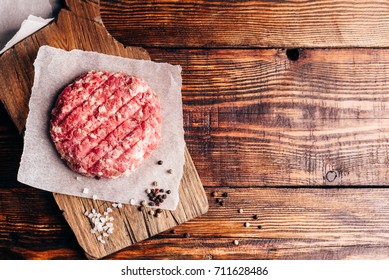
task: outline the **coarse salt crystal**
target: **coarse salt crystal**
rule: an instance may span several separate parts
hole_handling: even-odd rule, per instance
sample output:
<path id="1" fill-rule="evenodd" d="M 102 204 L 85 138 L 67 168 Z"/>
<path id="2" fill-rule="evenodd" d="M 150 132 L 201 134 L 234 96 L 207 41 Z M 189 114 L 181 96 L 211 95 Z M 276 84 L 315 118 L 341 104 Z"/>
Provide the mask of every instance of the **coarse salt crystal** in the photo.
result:
<path id="1" fill-rule="evenodd" d="M 133 198 L 131 198 L 129 202 L 130 202 L 130 205 L 134 205 L 135 203 L 135 199 Z"/>
<path id="2" fill-rule="evenodd" d="M 123 204 L 122 206 L 122 203 L 118 203 L 117 207 L 118 205 L 118 208 L 122 208 Z"/>
<path id="3" fill-rule="evenodd" d="M 97 200 L 98 196 L 96 195 L 94 195 L 92 196 L 93 200 Z"/>
<path id="4" fill-rule="evenodd" d="M 90 231 L 93 234 L 99 233 L 97 237 L 98 241 L 102 242 L 100 243 L 105 243 L 105 241 L 103 237 L 105 238 L 109 236 L 113 231 L 114 230 L 112 221 L 115 219 L 108 214 L 112 212 L 113 212 L 112 208 L 108 207 L 107 208 L 103 213 L 104 215 L 100 214 L 96 209 L 92 208 L 90 212 L 85 210 L 84 214 L 86 217 L 87 215 L 91 222 L 93 227 Z M 122 207 L 122 203 L 115 203 L 111 206 L 118 208 Z"/>
<path id="5" fill-rule="evenodd" d="M 84 188 L 83 190 L 83 194 L 88 194 L 89 193 L 89 189 L 88 188 Z"/>

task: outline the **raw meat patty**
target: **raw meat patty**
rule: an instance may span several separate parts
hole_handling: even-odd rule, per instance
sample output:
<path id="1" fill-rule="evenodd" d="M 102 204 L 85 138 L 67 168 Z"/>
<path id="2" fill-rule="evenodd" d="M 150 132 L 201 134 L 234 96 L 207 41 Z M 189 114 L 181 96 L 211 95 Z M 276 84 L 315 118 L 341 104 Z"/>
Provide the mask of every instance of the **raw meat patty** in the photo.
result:
<path id="1" fill-rule="evenodd" d="M 90 71 L 77 79 L 65 88 L 59 96 L 52 112 L 52 118 L 50 124 L 50 134 L 61 157 L 73 171 L 86 176 L 108 178 L 116 178 L 128 174 L 135 169 L 157 148 L 161 135 L 160 103 L 155 93 L 143 79 L 119 72 L 115 73 Z"/>

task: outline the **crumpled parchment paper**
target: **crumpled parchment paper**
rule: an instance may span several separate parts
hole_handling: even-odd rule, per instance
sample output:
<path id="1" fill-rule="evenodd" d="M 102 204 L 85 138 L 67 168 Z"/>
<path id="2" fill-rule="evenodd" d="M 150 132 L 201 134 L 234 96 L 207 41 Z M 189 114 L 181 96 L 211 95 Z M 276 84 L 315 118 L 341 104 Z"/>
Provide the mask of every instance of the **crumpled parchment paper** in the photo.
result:
<path id="1" fill-rule="evenodd" d="M 63 4 L 61 0 L 0 0 L 0 55 L 14 45 L 37 31 L 52 21 Z"/>

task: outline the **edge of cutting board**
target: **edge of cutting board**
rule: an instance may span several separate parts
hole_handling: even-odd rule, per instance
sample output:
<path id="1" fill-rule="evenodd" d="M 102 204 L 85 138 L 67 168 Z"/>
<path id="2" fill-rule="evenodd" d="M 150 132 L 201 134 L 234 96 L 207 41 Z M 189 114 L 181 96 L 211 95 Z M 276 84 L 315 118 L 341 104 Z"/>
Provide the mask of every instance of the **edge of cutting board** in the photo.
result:
<path id="1" fill-rule="evenodd" d="M 47 45 L 67 50 L 78 49 L 93 51 L 135 59 L 150 59 L 149 55 L 146 50 L 138 47 L 125 47 L 114 39 L 106 30 L 101 23 L 99 12 L 99 2 L 91 0 L 66 0 L 69 9 L 62 9 L 55 21 L 13 47 L 0 56 L 0 67 L 3 73 L 0 77 L 0 99 L 20 132 L 23 132 L 28 112 L 28 102 L 30 97 L 34 74 L 33 64 L 40 46 Z M 109 237 L 105 244 L 100 243 L 94 234 L 90 233 L 91 225 L 84 213 L 92 208 L 102 211 L 111 204 L 108 202 L 59 194 L 53 194 L 54 198 L 88 258 L 93 259 L 103 258 L 115 252 L 201 215 L 208 211 L 208 201 L 200 179 L 187 148 L 185 148 L 185 160 L 184 173 L 179 190 L 180 201 L 175 211 L 164 211 L 159 218 L 148 215 L 146 207 L 139 212 L 137 206 L 125 205 L 121 208 L 115 208 L 113 212 L 115 231 Z"/>
<path id="2" fill-rule="evenodd" d="M 142 207 L 141 211 L 138 210 L 138 206 L 125 205 L 121 208 L 113 208 L 110 202 L 82 198 L 59 194 L 54 194 L 54 197 L 59 207 L 63 212 L 65 218 L 72 229 L 80 245 L 89 259 L 98 259 L 109 255 L 138 242 L 144 240 L 203 214 L 208 211 L 208 202 L 201 182 L 187 148 L 185 151 L 185 159 L 184 172 L 179 191 L 180 201 L 175 211 L 163 210 L 160 217 L 149 216 L 147 207 Z M 115 230 L 108 238 L 105 244 L 100 243 L 95 236 L 89 232 L 91 226 L 88 218 L 82 214 L 95 208 L 98 212 L 103 213 L 108 206 L 113 209 L 112 215 Z"/>

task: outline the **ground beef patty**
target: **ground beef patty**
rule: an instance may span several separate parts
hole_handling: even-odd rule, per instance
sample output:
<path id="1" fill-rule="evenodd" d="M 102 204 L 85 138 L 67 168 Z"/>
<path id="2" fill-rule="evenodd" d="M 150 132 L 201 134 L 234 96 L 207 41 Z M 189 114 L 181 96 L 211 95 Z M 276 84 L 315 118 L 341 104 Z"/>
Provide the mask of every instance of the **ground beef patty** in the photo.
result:
<path id="1" fill-rule="evenodd" d="M 119 72 L 115 73 L 90 71 L 77 79 L 71 84 L 67 86 L 59 96 L 52 112 L 52 117 L 50 125 L 50 134 L 59 153 L 72 170 L 86 176 L 109 178 L 116 178 L 129 173 L 137 168 L 156 148 L 160 139 L 161 127 L 160 108 L 159 101 L 154 91 L 142 79 Z"/>

